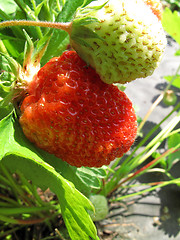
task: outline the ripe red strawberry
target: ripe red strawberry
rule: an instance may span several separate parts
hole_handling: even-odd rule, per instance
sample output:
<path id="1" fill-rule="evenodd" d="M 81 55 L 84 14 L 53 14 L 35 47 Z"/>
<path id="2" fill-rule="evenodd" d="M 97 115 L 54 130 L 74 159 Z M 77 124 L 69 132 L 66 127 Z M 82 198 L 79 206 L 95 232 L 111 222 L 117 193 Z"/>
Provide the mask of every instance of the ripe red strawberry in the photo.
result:
<path id="1" fill-rule="evenodd" d="M 27 90 L 28 94 L 23 101 L 21 107 L 21 112 L 20 123 L 24 132 L 28 139 L 44 150 L 55 155 L 70 164 L 78 167 L 82 166 L 97 167 L 104 165 L 108 165 L 111 161 L 127 152 L 133 143 L 135 138 L 137 129 L 136 118 L 131 102 L 124 93 L 119 90 L 116 86 L 107 84 L 101 81 L 99 77 L 91 67 L 87 67 L 85 62 L 73 51 L 66 51 L 59 57 L 53 58 L 43 67 L 38 72 L 28 86 Z"/>

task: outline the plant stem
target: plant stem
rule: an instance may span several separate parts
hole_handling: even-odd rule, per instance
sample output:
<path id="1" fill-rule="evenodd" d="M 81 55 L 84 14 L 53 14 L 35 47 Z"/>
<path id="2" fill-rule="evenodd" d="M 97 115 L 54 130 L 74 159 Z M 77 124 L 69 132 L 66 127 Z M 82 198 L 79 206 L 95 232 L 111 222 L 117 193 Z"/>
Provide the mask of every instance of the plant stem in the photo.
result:
<path id="1" fill-rule="evenodd" d="M 173 148 L 169 149 L 161 155 L 144 166 L 135 172 L 130 175 L 130 176 L 126 178 L 122 181 L 113 189 L 109 192 L 109 195 L 116 190 L 126 182 L 132 180 L 136 177 L 141 175 L 145 172 L 150 168 L 151 168 L 157 164 L 158 164 L 159 161 L 163 158 L 176 151 L 176 148 Z M 180 146 L 180 145 L 179 143 L 178 147 Z M 178 151 L 180 149 L 177 149 L 177 150 Z"/>
<path id="2" fill-rule="evenodd" d="M 9 55 L 5 46 L 2 40 L 0 40 L 0 52 L 4 52 L 2 53 Z"/>
<path id="3" fill-rule="evenodd" d="M 129 170 L 130 171 L 131 171 L 141 164 L 152 155 L 153 151 L 154 153 L 158 147 L 159 147 L 163 140 L 165 140 L 168 136 L 169 134 L 175 127 L 180 121 L 180 111 L 167 125 L 149 144 L 145 147 L 143 151 L 131 160 L 128 162 Z M 141 155 L 146 154 L 143 156 Z"/>
<path id="4" fill-rule="evenodd" d="M 176 179 L 174 179 L 169 181 L 165 181 L 150 188 L 148 188 L 144 190 L 137 192 L 127 195 L 119 197 L 120 198 L 112 199 L 111 202 L 118 201 L 119 201 L 126 198 L 132 197 L 138 195 L 144 194 L 144 193 L 152 191 L 156 189 L 157 188 L 161 188 L 170 184 L 179 184 L 180 182 L 180 178 Z"/>
<path id="5" fill-rule="evenodd" d="M 64 239 L 57 228 L 56 227 L 55 231 L 61 240 L 65 240 Z"/>
<path id="6" fill-rule="evenodd" d="M 180 108 L 180 103 L 178 103 L 170 113 L 158 124 L 154 127 L 150 131 L 142 140 L 132 152 L 125 160 L 122 164 L 122 166 L 123 166 L 127 165 L 130 161 L 131 159 L 133 162 L 134 158 L 133 157 L 134 155 L 141 146 L 143 146 L 156 130 L 160 127 L 162 123 L 166 121 L 172 114 Z M 154 138 L 151 142 L 151 145 L 153 140 L 154 142 Z M 140 152 L 139 156 L 141 154 Z M 148 145 L 150 146 L 149 143 Z M 146 149 L 147 151 L 147 148 Z"/>
<path id="7" fill-rule="evenodd" d="M 0 232 L 0 239 L 3 239 L 3 236 L 5 240 L 6 239 L 5 236 L 7 236 L 14 232 L 15 232 L 25 226 L 19 226 L 17 227 L 16 227 L 4 232 Z"/>
<path id="8" fill-rule="evenodd" d="M 169 89 L 173 82 L 176 78 L 178 74 L 178 73 L 180 70 L 180 64 L 175 74 L 170 82 L 164 90 L 155 101 L 151 106 L 149 110 L 140 124 L 138 128 L 139 133 L 140 132 L 144 125 L 147 120 L 151 114 L 157 106 L 162 100 L 166 91 Z"/>
<path id="9" fill-rule="evenodd" d="M 36 21 L 20 20 L 13 20 L 11 21 L 6 21 L 0 22 L 0 28 L 2 28 L 14 26 L 33 26 L 44 27 L 60 29 L 66 31 L 69 35 L 70 33 L 72 23 L 70 22 L 61 23 L 59 22 L 52 22 L 40 21 Z"/>
<path id="10" fill-rule="evenodd" d="M 134 155 L 141 146 L 146 143 L 146 142 L 150 137 L 158 128 L 162 123 L 166 120 L 176 111 L 180 108 L 180 104 L 179 102 L 170 113 L 157 125 L 153 128 L 137 146 L 132 152 L 121 164 L 118 170 L 116 170 L 114 174 L 112 176 L 108 175 L 109 179 L 106 179 L 107 181 L 105 185 L 101 190 L 101 194 L 108 195 L 111 190 L 114 189 L 121 179 L 128 175 L 134 169 L 146 160 L 158 147 L 165 138 L 167 138 L 173 129 L 178 123 L 180 120 L 180 112 L 175 116 L 174 117 L 162 131 L 145 147 L 143 151 L 142 151 L 134 157 Z M 117 166 L 119 162 L 117 162 L 115 166 Z M 117 160 L 120 161 L 120 159 Z"/>
<path id="11" fill-rule="evenodd" d="M 51 205 L 53 206 L 39 207 L 15 207 L 5 208 L 1 208 L 0 212 L 1 212 L 2 215 L 7 216 L 13 216 L 23 214 L 38 214 L 39 212 L 48 211 L 54 209 L 56 209 L 56 206 L 55 206 Z"/>

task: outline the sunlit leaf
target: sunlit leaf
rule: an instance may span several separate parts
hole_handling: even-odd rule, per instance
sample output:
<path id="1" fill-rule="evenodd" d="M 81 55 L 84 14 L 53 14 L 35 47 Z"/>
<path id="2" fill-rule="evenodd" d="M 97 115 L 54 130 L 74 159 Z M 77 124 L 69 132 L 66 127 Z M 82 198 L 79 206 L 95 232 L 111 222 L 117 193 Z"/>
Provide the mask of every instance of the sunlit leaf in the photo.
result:
<path id="1" fill-rule="evenodd" d="M 69 233 L 72 239 L 85 239 L 89 240 L 90 236 L 93 239 L 98 239 L 97 236 L 96 229 L 87 211 L 88 210 L 93 210 L 93 207 L 88 199 L 77 190 L 72 183 L 67 180 L 60 175 L 53 167 L 43 160 L 42 156 L 38 152 L 34 146 L 30 144 L 23 134 L 18 123 L 16 121 L 13 112 L 2 120 L 0 122 L 0 158 L 3 164 L 12 172 L 20 171 L 29 179 L 34 182 L 35 185 L 40 187 L 44 189 L 49 187 L 57 196 L 59 200 L 61 208 L 62 214 L 64 220 Z"/>
<path id="2" fill-rule="evenodd" d="M 169 149 L 172 148 L 176 147 L 179 143 L 180 145 L 180 135 L 179 133 L 175 133 L 177 134 L 174 134 L 168 138 L 168 147 Z M 173 163 L 174 162 L 178 160 L 180 160 L 180 150 L 177 151 L 173 153 L 168 156 L 168 163 L 170 169 Z"/>
<path id="3" fill-rule="evenodd" d="M 176 11 L 172 12 L 169 8 L 166 8 L 163 13 L 162 24 L 166 32 L 170 34 L 169 35 L 173 37 L 177 42 L 178 43 L 180 44 L 180 13 L 179 13 Z"/>
<path id="4" fill-rule="evenodd" d="M 177 75 L 172 84 L 174 87 L 180 88 L 180 75 Z M 173 76 L 165 76 L 167 77 L 163 77 L 169 82 L 171 82 L 171 80 L 175 77 Z"/>

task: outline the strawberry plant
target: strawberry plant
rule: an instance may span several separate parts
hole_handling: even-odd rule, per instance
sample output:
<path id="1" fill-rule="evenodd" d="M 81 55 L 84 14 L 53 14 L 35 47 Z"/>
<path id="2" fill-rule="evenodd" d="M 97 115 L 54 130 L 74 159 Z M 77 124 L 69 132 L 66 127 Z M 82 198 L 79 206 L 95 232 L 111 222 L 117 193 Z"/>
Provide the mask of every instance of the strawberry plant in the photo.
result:
<path id="1" fill-rule="evenodd" d="M 61 223 L 65 225 L 68 232 L 67 239 L 99 239 L 96 228 L 93 222 L 106 217 L 108 212 L 107 199 L 119 188 L 127 187 L 126 183 L 149 171 L 153 171 L 153 167 L 160 163 L 165 169 L 157 169 L 169 177 L 170 181 L 159 183 L 143 191 L 150 191 L 158 187 L 174 183 L 179 185 L 179 179 L 174 179 L 168 172 L 176 159 L 179 148 L 179 129 L 174 130 L 180 120 L 179 109 L 179 102 L 170 113 L 141 140 L 129 153 L 126 159 L 121 156 L 129 150 L 135 139 L 137 128 L 136 118 L 131 101 L 125 94 L 123 84 L 139 78 L 151 75 L 160 62 L 166 43 L 165 35 L 161 24 L 162 10 L 160 2 L 155 0 L 119 1 L 117 7 L 117 0 L 102 1 L 62 0 L 45 1 L 31 0 L 10 0 L 6 2 L 0 0 L 0 132 L 0 192 L 0 221 L 2 225 L 0 232 L 0 237 L 7 236 L 11 238 L 14 231 L 21 230 L 22 226 L 36 224 L 44 222 L 54 232 L 54 222 L 62 216 Z M 161 143 L 167 139 L 169 148 L 162 155 L 156 154 L 152 162 L 137 170 L 140 165 L 157 150 Z M 137 155 L 137 152 L 165 120 L 169 118 L 176 113 L 163 130 Z M 139 132 L 152 111 L 163 98 L 165 90 L 154 104 L 138 127 Z M 173 84 L 177 83 L 179 68 L 176 75 L 170 80 L 168 88 Z M 61 232 L 57 229 L 52 239 L 58 238 L 63 239 Z M 112 200 L 118 201 L 132 195 L 126 195 Z M 45 196 L 47 191 L 50 195 L 46 201 Z M 37 239 L 42 239 L 42 236 L 33 235 Z M 163 17 L 163 26 L 165 21 Z M 98 205 L 102 203 L 103 207 Z"/>

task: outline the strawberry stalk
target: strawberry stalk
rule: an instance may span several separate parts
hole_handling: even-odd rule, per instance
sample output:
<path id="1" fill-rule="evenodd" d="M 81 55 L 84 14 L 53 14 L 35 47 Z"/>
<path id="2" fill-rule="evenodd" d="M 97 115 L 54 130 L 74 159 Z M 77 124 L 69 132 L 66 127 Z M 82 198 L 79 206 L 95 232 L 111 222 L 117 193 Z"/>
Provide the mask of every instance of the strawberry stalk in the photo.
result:
<path id="1" fill-rule="evenodd" d="M 66 31 L 68 33 L 70 33 L 70 31 L 72 23 L 70 22 L 65 23 L 55 22 L 38 21 L 21 20 L 13 20 L 11 21 L 4 21 L 0 23 L 0 28 L 10 27 L 15 26 L 31 26 L 44 27 L 60 29 Z"/>

